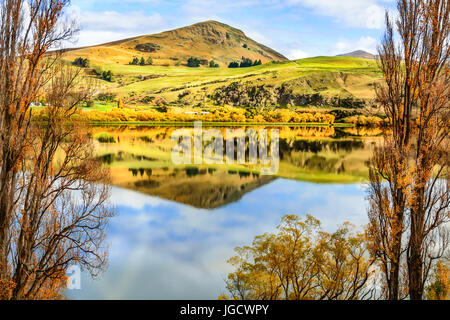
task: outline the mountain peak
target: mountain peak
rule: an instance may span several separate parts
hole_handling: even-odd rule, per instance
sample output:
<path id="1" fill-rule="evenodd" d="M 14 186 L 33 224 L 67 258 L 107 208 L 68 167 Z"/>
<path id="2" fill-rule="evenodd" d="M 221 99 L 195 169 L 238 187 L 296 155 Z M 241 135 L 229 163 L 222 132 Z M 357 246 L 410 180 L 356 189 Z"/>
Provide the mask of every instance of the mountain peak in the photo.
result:
<path id="1" fill-rule="evenodd" d="M 224 23 L 214 20 L 208 20 L 200 22 L 199 22 L 192 25 L 216 25 L 232 28 L 232 27 Z"/>
<path id="2" fill-rule="evenodd" d="M 375 60 L 376 58 L 376 56 L 366 51 L 362 50 L 357 50 L 349 53 L 338 55 L 336 56 L 341 57 L 348 57 L 359 58 Z"/>
<path id="3" fill-rule="evenodd" d="M 283 61 L 289 60 L 278 52 L 251 39 L 242 31 L 220 22 L 212 20 L 208 20 L 184 27 L 152 35 L 146 35 L 117 41 L 87 48 L 73 49 L 70 55 L 85 56 L 91 60 L 103 63 L 113 63 L 126 64 L 138 55 L 146 59 L 151 57 L 156 65 L 170 65 L 184 63 L 191 57 L 195 57 L 201 60 L 203 65 L 208 61 L 213 60 L 221 66 L 226 67 L 230 62 L 239 61 L 244 57 L 254 60 L 260 60 L 264 63 L 274 60 Z"/>
<path id="4" fill-rule="evenodd" d="M 217 27 L 221 27 L 227 29 L 236 30 L 242 32 L 242 31 L 231 26 L 227 24 L 214 20 L 207 20 L 205 21 L 196 23 L 190 26 L 184 27 L 187 28 L 194 26 Z"/>
<path id="5" fill-rule="evenodd" d="M 232 34 L 239 38 L 247 38 L 244 32 L 238 29 L 232 27 L 224 23 L 219 22 L 214 20 L 208 20 L 206 21 L 200 22 L 189 26 L 183 27 L 168 31 L 162 33 L 162 34 L 169 33 L 185 33 L 196 34 L 206 36 L 218 37 L 222 37 L 222 38 L 228 34 Z"/>

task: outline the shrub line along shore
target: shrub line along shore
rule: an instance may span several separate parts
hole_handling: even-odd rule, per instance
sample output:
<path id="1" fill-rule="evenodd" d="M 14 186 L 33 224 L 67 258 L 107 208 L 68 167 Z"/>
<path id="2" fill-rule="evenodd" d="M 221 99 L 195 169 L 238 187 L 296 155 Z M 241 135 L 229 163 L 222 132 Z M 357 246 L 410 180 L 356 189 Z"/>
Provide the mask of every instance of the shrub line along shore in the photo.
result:
<path id="1" fill-rule="evenodd" d="M 237 126 L 259 126 L 270 127 L 285 126 L 292 127 L 290 126 L 299 127 L 327 127 L 348 128 L 352 128 L 357 126 L 355 124 L 343 123 L 325 124 L 327 123 L 272 123 L 238 122 L 202 122 L 202 126 L 214 127 Z M 88 121 L 89 124 L 94 125 L 152 125 L 175 126 L 193 126 L 198 121 L 180 122 L 176 122 L 164 121 L 160 122 L 134 121 L 115 121 L 111 122 L 105 121 Z"/>

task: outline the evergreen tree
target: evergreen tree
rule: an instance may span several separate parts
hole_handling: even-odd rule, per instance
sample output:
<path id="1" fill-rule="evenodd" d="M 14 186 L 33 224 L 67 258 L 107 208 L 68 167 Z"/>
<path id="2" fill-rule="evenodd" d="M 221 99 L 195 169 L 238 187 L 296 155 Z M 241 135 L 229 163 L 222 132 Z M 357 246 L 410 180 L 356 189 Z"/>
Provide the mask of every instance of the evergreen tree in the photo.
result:
<path id="1" fill-rule="evenodd" d="M 188 67 L 200 67 L 200 61 L 199 59 L 194 57 L 190 57 L 188 60 L 188 64 L 187 62 Z"/>
<path id="2" fill-rule="evenodd" d="M 110 70 L 106 71 L 105 70 L 102 74 L 102 79 L 109 82 L 113 82 L 113 72 Z"/>
<path id="3" fill-rule="evenodd" d="M 242 68 L 246 67 L 250 67 L 253 66 L 253 62 L 252 60 L 248 58 L 242 57 L 242 62 L 241 60 L 240 67 Z"/>
<path id="4" fill-rule="evenodd" d="M 255 60 L 253 64 L 253 66 L 257 66 L 262 64 L 262 61 L 260 60 Z"/>
<path id="5" fill-rule="evenodd" d="M 87 58 L 83 58 L 79 57 L 74 60 L 73 64 L 76 66 L 84 68 L 88 68 L 90 66 L 90 62 Z"/>
<path id="6" fill-rule="evenodd" d="M 128 64 L 133 65 L 139 65 L 140 61 L 137 57 L 132 58 L 134 59 Z"/>

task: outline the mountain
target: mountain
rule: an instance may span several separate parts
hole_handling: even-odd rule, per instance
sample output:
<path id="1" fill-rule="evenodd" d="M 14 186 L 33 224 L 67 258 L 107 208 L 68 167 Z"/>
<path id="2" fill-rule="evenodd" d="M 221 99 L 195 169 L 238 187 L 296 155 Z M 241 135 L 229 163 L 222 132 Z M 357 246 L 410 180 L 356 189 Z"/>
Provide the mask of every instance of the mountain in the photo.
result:
<path id="1" fill-rule="evenodd" d="M 339 55 L 336 56 L 339 57 L 346 57 L 359 58 L 375 60 L 376 59 L 376 55 L 374 55 L 368 52 L 362 50 L 358 50 L 353 52 Z"/>
<path id="2" fill-rule="evenodd" d="M 212 209 L 221 207 L 231 203 L 239 201 L 245 195 L 257 189 L 274 181 L 277 178 L 270 176 L 257 176 L 244 172 L 236 172 L 234 176 L 224 171 L 219 171 L 212 174 L 208 173 L 203 173 L 199 170 L 198 176 L 186 176 L 179 174 L 175 177 L 169 175 L 149 178 L 136 177 L 134 181 L 123 185 L 123 187 L 153 196 L 189 205 L 197 208 L 206 209 Z M 192 171 L 197 169 L 189 169 Z"/>
<path id="3" fill-rule="evenodd" d="M 93 63 L 110 64 L 126 64 L 136 57 L 152 58 L 155 65 L 174 65 L 178 62 L 184 64 L 190 56 L 202 60 L 204 65 L 207 61 L 213 60 L 223 67 L 233 61 L 240 61 L 243 56 L 254 60 L 260 60 L 264 63 L 274 60 L 279 61 L 289 60 L 281 54 L 249 38 L 240 30 L 216 21 L 206 21 L 189 26 L 153 35 L 146 35 L 94 46 L 67 50 L 65 58 L 69 60 L 78 57 L 89 58 Z"/>

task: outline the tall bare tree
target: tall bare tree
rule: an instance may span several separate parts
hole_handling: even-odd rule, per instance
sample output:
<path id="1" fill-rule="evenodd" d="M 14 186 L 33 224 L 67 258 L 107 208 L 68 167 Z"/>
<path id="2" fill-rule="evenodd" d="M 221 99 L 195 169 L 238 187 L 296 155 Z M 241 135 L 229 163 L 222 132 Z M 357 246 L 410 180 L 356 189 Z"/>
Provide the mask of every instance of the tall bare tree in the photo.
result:
<path id="1" fill-rule="evenodd" d="M 416 124 L 412 170 L 412 183 L 409 202 L 410 206 L 410 229 L 407 256 L 409 275 L 409 290 L 411 299 L 422 299 L 426 282 L 429 277 L 433 260 L 445 255 L 448 244 L 448 230 L 443 225 L 450 220 L 449 202 L 449 174 L 448 170 L 449 156 L 448 132 L 450 104 L 449 44 L 450 26 L 450 2 L 437 0 L 419 2 L 420 18 L 416 35 L 412 37 L 418 51 L 412 58 L 411 69 L 417 76 L 417 93 L 415 97 L 418 110 L 418 118 Z M 406 13 L 415 8 L 411 4 Z"/>
<path id="2" fill-rule="evenodd" d="M 65 65 L 61 62 L 57 53 L 49 53 L 49 50 L 72 38 L 76 31 L 75 24 L 65 19 L 65 11 L 69 0 L 6 0 L 1 2 L 0 51 L 0 281 L 1 297 L 7 299 L 29 299 L 58 298 L 64 286 L 65 270 L 72 264 L 78 264 L 96 275 L 105 264 L 107 252 L 103 242 L 105 228 L 112 212 L 108 204 L 109 189 L 107 185 L 108 173 L 93 157 L 93 152 L 86 128 L 72 120 L 76 117 L 79 104 L 90 96 L 92 85 L 82 78 L 82 71 Z M 42 96 L 46 97 L 45 121 L 38 122 L 32 121 L 31 104 Z"/>
<path id="3" fill-rule="evenodd" d="M 419 299 L 423 297 L 424 286 L 429 276 L 433 263 L 446 255 L 448 232 L 444 225 L 449 221 L 448 175 L 449 75 L 448 61 L 449 55 L 450 5 L 448 1 L 434 0 L 397 0 L 398 17 L 395 26 L 390 18 L 386 16 L 386 33 L 379 51 L 380 66 L 385 78 L 385 84 L 377 88 L 377 98 L 385 109 L 390 121 L 392 132 L 386 134 L 384 144 L 376 149 L 372 161 L 370 177 L 369 199 L 370 203 L 369 215 L 370 221 L 369 233 L 372 239 L 372 251 L 380 260 L 385 276 L 388 292 L 388 298 L 394 300 L 402 297 L 401 283 L 411 299 Z M 406 279 L 402 279 L 402 273 L 406 275 Z M 402 268 L 407 268 L 406 272 L 402 272 Z"/>

